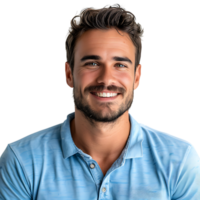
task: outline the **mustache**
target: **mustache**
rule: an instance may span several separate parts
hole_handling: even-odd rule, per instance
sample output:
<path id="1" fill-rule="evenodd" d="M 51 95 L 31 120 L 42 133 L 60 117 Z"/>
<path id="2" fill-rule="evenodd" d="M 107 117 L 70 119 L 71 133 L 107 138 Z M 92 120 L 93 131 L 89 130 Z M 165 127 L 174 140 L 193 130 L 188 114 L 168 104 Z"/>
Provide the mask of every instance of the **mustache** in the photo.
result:
<path id="1" fill-rule="evenodd" d="M 91 92 L 101 92 L 105 90 L 112 92 L 121 93 L 125 92 L 123 90 L 119 88 L 119 90 L 117 87 L 113 86 L 106 87 L 102 86 L 94 86 L 96 87 L 92 87 L 88 90 Z"/>

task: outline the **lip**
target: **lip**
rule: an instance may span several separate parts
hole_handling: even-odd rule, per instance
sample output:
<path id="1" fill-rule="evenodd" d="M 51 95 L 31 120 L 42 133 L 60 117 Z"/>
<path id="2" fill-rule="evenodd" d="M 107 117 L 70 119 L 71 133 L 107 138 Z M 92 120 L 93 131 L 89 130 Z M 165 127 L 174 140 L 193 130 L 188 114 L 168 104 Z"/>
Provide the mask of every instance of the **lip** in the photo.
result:
<path id="1" fill-rule="evenodd" d="M 121 93 L 117 93 L 119 94 L 113 97 L 105 97 L 107 98 L 103 97 L 101 97 L 94 95 L 96 94 L 90 93 L 94 98 L 100 101 L 104 101 L 102 102 L 107 101 L 111 101 L 116 99 L 120 94 Z"/>
<path id="2" fill-rule="evenodd" d="M 118 93 L 119 95 L 119 92 L 113 91 L 104 90 L 102 91 L 91 91 L 91 93 L 99 92 L 100 93 Z"/>

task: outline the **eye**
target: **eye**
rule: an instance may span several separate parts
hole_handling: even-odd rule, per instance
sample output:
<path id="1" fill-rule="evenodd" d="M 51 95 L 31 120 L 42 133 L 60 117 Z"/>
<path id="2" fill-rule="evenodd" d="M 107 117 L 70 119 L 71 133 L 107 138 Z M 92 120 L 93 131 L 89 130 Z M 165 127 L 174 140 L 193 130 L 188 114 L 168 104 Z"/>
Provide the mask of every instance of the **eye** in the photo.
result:
<path id="1" fill-rule="evenodd" d="M 89 63 L 85 63 L 84 67 L 85 65 L 89 65 L 93 64 L 93 63 L 93 62 Z M 96 64 L 98 63 L 94 63 L 95 64 Z M 93 65 L 93 66 L 94 66 L 95 65 Z"/>
<path id="2" fill-rule="evenodd" d="M 90 65 L 91 67 L 91 64 L 94 64 L 92 63 L 99 65 L 97 63 L 93 62 L 89 63 L 85 63 L 84 67 L 86 65 Z M 126 67 L 127 69 L 127 66 L 120 63 L 117 63 L 117 65 L 123 65 L 125 67 L 120 67 L 118 68 L 122 68 Z M 92 66 L 96 66 L 94 65 L 92 65 Z"/>
<path id="3" fill-rule="evenodd" d="M 126 67 L 128 66 L 118 63 L 116 64 L 119 65 L 123 65 L 125 67 Z M 121 68 L 121 67 L 120 66 L 120 68 Z M 122 68 L 123 68 L 124 67 L 122 67 Z"/>

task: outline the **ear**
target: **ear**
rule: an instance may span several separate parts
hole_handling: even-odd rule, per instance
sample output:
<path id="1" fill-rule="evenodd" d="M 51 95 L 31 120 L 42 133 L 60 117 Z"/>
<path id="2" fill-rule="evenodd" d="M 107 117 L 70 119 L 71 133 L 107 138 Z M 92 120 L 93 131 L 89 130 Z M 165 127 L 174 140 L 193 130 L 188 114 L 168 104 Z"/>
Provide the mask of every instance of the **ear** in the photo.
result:
<path id="1" fill-rule="evenodd" d="M 73 88 L 73 77 L 71 69 L 69 63 L 65 61 L 64 63 L 63 61 L 63 68 L 64 82 L 67 87 L 71 89 Z"/>
<path id="2" fill-rule="evenodd" d="M 135 73 L 135 79 L 134 86 L 134 90 L 138 90 L 139 89 L 141 85 L 141 81 L 143 76 L 143 64 L 139 64 Z"/>

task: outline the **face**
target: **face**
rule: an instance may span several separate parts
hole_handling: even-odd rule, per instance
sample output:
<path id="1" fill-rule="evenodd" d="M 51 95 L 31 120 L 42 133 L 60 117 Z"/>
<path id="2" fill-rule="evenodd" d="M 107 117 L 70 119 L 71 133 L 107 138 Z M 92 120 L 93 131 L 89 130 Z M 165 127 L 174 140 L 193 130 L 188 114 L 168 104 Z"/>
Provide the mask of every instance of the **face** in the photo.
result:
<path id="1" fill-rule="evenodd" d="M 141 72 L 141 65 L 137 66 L 136 74 L 134 74 L 135 58 L 135 48 L 130 38 L 127 33 L 120 31 L 118 33 L 116 29 L 110 29 L 108 30 L 90 30 L 82 34 L 78 39 L 75 46 L 74 69 L 73 75 L 68 63 L 66 63 L 66 76 L 68 85 L 73 88 L 73 92 L 75 107 L 84 114 L 87 119 L 91 121 L 111 123 L 116 121 L 121 116 L 131 107 L 134 95 L 134 89 L 136 89 L 138 85 Z"/>

